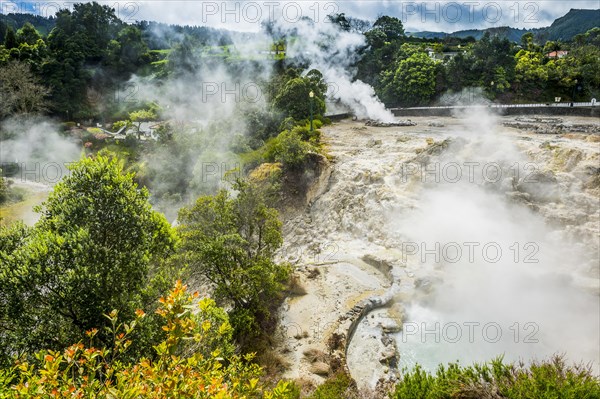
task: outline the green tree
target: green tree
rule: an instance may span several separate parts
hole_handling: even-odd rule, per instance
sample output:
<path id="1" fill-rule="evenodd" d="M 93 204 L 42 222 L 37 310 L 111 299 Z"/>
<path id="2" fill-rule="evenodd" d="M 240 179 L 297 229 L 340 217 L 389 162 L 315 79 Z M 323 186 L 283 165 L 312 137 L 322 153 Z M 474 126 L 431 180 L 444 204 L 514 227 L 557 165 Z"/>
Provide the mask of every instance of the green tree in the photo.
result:
<path id="1" fill-rule="evenodd" d="M 86 59 L 85 52 L 85 45 L 81 33 L 77 29 L 71 13 L 67 10 L 60 10 L 56 15 L 56 25 L 49 34 L 47 42 L 51 56 L 43 65 L 42 72 L 44 79 L 53 89 L 52 94 L 53 109 L 60 115 L 72 118 L 85 116 L 87 105 L 86 92 L 87 84 L 90 78 L 84 67 Z"/>
<path id="2" fill-rule="evenodd" d="M 507 74 L 508 81 L 512 81 L 514 77 L 514 68 L 516 63 L 514 55 L 514 46 L 508 39 L 497 36 L 491 36 L 487 31 L 482 38 L 473 46 L 472 53 L 473 57 L 472 60 L 471 73 L 474 77 L 478 86 L 485 87 L 490 87 L 490 83 L 494 80 L 494 76 L 498 67 L 502 67 Z"/>
<path id="3" fill-rule="evenodd" d="M 31 23 L 28 22 L 23 25 L 23 27 L 17 31 L 17 38 L 18 42 L 22 44 L 25 43 L 31 45 L 36 44 L 41 37 L 39 33 Z"/>
<path id="4" fill-rule="evenodd" d="M 0 20 L 0 43 L 3 44 L 4 44 L 4 42 L 8 26 L 6 25 L 4 21 Z"/>
<path id="5" fill-rule="evenodd" d="M 368 46 L 361 51 L 361 58 L 358 64 L 357 78 L 369 84 L 373 85 L 381 96 L 385 98 L 384 88 L 386 84 L 382 81 L 381 77 L 390 72 L 394 73 L 397 66 L 397 61 L 403 58 L 400 48 L 404 39 L 404 29 L 401 21 L 395 17 L 381 16 L 375 22 L 372 28 L 364 33 L 366 41 Z M 386 102 L 388 100 L 393 101 L 385 97 Z"/>
<path id="6" fill-rule="evenodd" d="M 14 31 L 12 27 L 8 26 L 5 34 L 4 45 L 6 49 L 10 50 L 18 47 L 18 42 Z"/>
<path id="7" fill-rule="evenodd" d="M 185 36 L 181 43 L 174 46 L 168 57 L 168 72 L 178 76 L 190 74 L 194 73 L 197 69 L 200 63 L 200 59 L 196 53 L 193 41 L 189 36 Z"/>
<path id="8" fill-rule="evenodd" d="M 544 44 L 543 49 L 543 53 L 546 54 L 551 53 L 549 52 L 557 51 L 561 50 L 562 45 L 561 42 L 557 41 L 548 41 Z"/>
<path id="9" fill-rule="evenodd" d="M 9 189 L 7 180 L 2 175 L 2 169 L 0 169 L 0 205 L 4 203 L 7 199 L 8 195 L 8 191 Z M 1 217 L 0 215 L 0 219 L 1 221 Z"/>
<path id="10" fill-rule="evenodd" d="M 397 40 L 404 37 L 404 29 L 401 20 L 395 17 L 387 16 L 384 15 L 377 18 L 373 25 L 373 30 L 381 30 L 385 34 L 387 41 L 392 41 Z"/>
<path id="11" fill-rule="evenodd" d="M 308 153 L 312 150 L 311 144 L 303 140 L 299 132 L 303 127 L 299 126 L 290 130 L 285 130 L 276 137 L 268 141 L 266 145 L 265 160 L 272 162 L 281 162 L 287 170 L 301 170 L 307 158 Z"/>
<path id="12" fill-rule="evenodd" d="M 224 189 L 214 196 L 204 196 L 199 198 L 194 205 L 180 210 L 178 230 L 182 239 L 181 256 L 189 266 L 191 274 L 212 285 L 217 303 L 230 308 L 229 314 L 239 341 L 253 337 L 260 332 L 262 324 L 270 320 L 270 310 L 274 300 L 282 289 L 282 285 L 287 279 L 289 271 L 287 266 L 275 263 L 273 259 L 274 253 L 282 245 L 281 226 L 276 210 L 267 206 L 263 196 L 257 187 L 247 182 L 238 181 L 234 186 L 238 194 L 232 198 Z"/>
<path id="13" fill-rule="evenodd" d="M 318 80 L 314 71 L 310 76 L 293 78 L 286 82 L 277 94 L 274 100 L 274 106 L 286 116 L 290 116 L 298 121 L 309 118 L 311 113 L 311 101 L 312 103 L 313 118 L 324 115 L 325 109 L 325 105 L 322 80 Z M 314 96 L 311 100 L 309 94 L 312 90 Z"/>
<path id="14" fill-rule="evenodd" d="M 427 54 L 420 52 L 416 52 L 406 59 L 400 62 L 394 76 L 392 84 L 392 93 L 394 93 L 400 103 L 407 106 L 421 105 L 426 104 L 432 99 L 435 94 L 436 74 L 436 66 L 434 61 L 429 58 Z"/>
<path id="15" fill-rule="evenodd" d="M 48 36 L 47 43 L 51 56 L 43 65 L 42 70 L 44 79 L 52 88 L 52 99 L 55 112 L 68 118 L 81 118 L 93 116 L 95 111 L 87 98 L 88 89 L 94 81 L 96 89 L 101 88 L 105 90 L 109 87 L 112 80 L 98 68 L 107 57 L 111 40 L 116 38 L 122 27 L 122 23 L 116 16 L 114 8 L 93 3 L 76 3 L 71 11 L 64 9 L 57 12 L 55 26 Z"/>
<path id="16" fill-rule="evenodd" d="M 526 32 L 521 38 L 521 45 L 524 50 L 530 51 L 534 51 L 535 49 L 534 40 L 534 36 L 532 32 Z"/>
<path id="17" fill-rule="evenodd" d="M 58 183 L 39 211 L 41 218 L 32 230 L 16 226 L 2 231 L 0 243 L 0 346 L 5 356 L 47 348 L 60 349 L 83 338 L 89 329 L 99 328 L 98 337 L 107 344 L 112 339 L 103 328 L 109 323 L 103 315 L 115 310 L 124 317 L 131 318 L 137 308 L 148 308 L 172 283 L 166 267 L 158 265 L 173 251 L 175 240 L 174 233 L 165 218 L 153 210 L 149 203 L 147 189 L 138 189 L 131 174 L 123 174 L 122 166 L 114 159 L 99 156 L 94 159 L 86 158 L 70 166 L 71 174 Z"/>
<path id="18" fill-rule="evenodd" d="M 133 26 L 125 26 L 118 34 L 117 38 L 110 41 L 108 45 L 108 53 L 105 61 L 116 73 L 123 74 L 127 74 L 132 73 L 143 64 L 148 51 L 148 47 L 142 39 L 140 28 Z"/>
<path id="19" fill-rule="evenodd" d="M 331 14 L 327 15 L 327 21 L 338 26 L 342 31 L 349 31 L 351 30 L 351 26 L 349 21 L 343 12 L 338 14 Z"/>
<path id="20" fill-rule="evenodd" d="M 578 82 L 576 86 L 581 86 L 582 91 L 578 96 L 585 96 L 588 100 L 593 97 L 599 98 L 600 94 L 600 75 L 599 71 L 600 49 L 597 45 L 590 44 L 575 48 L 565 57 L 557 61 L 557 63 L 571 66 L 566 68 L 571 70 L 571 77 L 572 87 L 576 78 Z"/>
<path id="21" fill-rule="evenodd" d="M 539 96 L 544 88 L 548 79 L 548 71 L 543 62 L 543 56 L 541 53 L 525 50 L 520 50 L 515 56 L 516 61 L 515 72 L 515 79 L 517 94 L 531 98 L 535 98 Z"/>
<path id="22" fill-rule="evenodd" d="M 446 64 L 447 75 L 451 77 L 448 81 L 450 89 L 456 92 L 460 92 L 464 87 L 474 87 L 479 85 L 479 78 L 474 71 L 475 57 L 470 54 L 464 54 L 461 51 Z"/>
<path id="23" fill-rule="evenodd" d="M 45 112 L 48 108 L 48 99 L 50 91 L 47 87 L 41 84 L 39 79 L 32 73 L 29 65 L 23 62 L 17 61 L 11 61 L 0 69 L 0 100 L 0 118 L 18 114 L 32 114 Z"/>
<path id="24" fill-rule="evenodd" d="M 70 28 L 68 33 L 77 35 L 79 37 L 73 39 L 78 41 L 81 45 L 80 51 L 83 51 L 88 61 L 101 61 L 105 56 L 110 40 L 116 37 L 123 24 L 117 17 L 114 9 L 106 5 L 101 5 L 95 2 L 89 3 L 78 3 L 73 6 L 73 12 L 68 14 L 71 20 Z"/>

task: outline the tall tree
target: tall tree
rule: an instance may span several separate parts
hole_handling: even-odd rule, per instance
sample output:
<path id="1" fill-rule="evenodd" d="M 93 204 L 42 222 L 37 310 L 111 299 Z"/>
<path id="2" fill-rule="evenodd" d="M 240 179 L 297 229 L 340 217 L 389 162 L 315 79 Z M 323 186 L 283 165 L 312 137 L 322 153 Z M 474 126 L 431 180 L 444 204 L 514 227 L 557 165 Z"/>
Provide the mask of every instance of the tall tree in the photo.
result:
<path id="1" fill-rule="evenodd" d="M 71 174 L 60 182 L 40 209 L 41 218 L 32 230 L 17 226 L 0 233 L 0 351 L 7 356 L 23 351 L 32 352 L 44 348 L 60 349 L 70 343 L 83 339 L 85 332 L 93 328 L 99 329 L 99 338 L 108 343 L 112 338 L 102 328 L 110 323 L 103 315 L 115 310 L 125 317 L 132 318 L 136 308 L 147 308 L 161 293 L 161 281 L 166 278 L 165 270 L 154 266 L 172 251 L 175 239 L 170 226 L 164 217 L 153 210 L 149 203 L 147 190 L 138 188 L 131 174 L 125 174 L 117 160 L 99 156 L 94 159 L 86 158 L 70 166 Z"/>
<path id="2" fill-rule="evenodd" d="M 39 33 L 31 23 L 27 22 L 17 32 L 17 39 L 19 43 L 26 43 L 30 45 L 36 44 L 41 37 Z"/>
<path id="3" fill-rule="evenodd" d="M 320 76 L 320 72 L 312 69 L 306 77 L 298 77 L 288 80 L 278 92 L 274 99 L 275 108 L 296 120 L 309 119 L 311 112 L 311 105 L 314 118 L 325 113 L 324 90 L 325 86 Z M 311 90 L 314 96 L 310 97 Z"/>
<path id="4" fill-rule="evenodd" d="M 382 31 L 385 35 L 388 41 L 398 40 L 404 36 L 404 28 L 401 20 L 395 17 L 387 16 L 384 15 L 377 18 L 373 25 L 373 29 L 378 29 Z"/>
<path id="5" fill-rule="evenodd" d="M 282 244 L 281 225 L 276 210 L 267 206 L 258 188 L 245 182 L 236 182 L 237 195 L 233 199 L 224 189 L 216 195 L 200 197 L 193 206 L 181 210 L 179 216 L 179 230 L 182 240 L 183 259 L 189 264 L 191 272 L 214 287 L 214 296 L 218 302 L 231 308 L 230 316 L 238 338 L 257 333 L 260 323 L 270 318 L 269 309 L 273 300 L 282 288 L 282 283 L 287 280 L 288 270 L 286 266 L 275 263 L 273 259 L 274 253 Z"/>
<path id="6" fill-rule="evenodd" d="M 394 76 L 392 84 L 393 86 L 391 91 L 395 94 L 399 103 L 406 106 L 410 106 L 427 104 L 435 95 L 436 73 L 436 64 L 428 55 L 422 52 L 416 52 L 406 59 L 402 60 L 399 64 Z"/>
<path id="7" fill-rule="evenodd" d="M 45 86 L 41 84 L 39 79 L 32 73 L 29 65 L 23 62 L 16 61 L 12 61 L 0 68 L 0 110 L 0 118 L 18 114 L 29 114 L 45 112 L 48 108 L 48 97 L 50 90 Z"/>
<path id="8" fill-rule="evenodd" d="M 10 50 L 18 47 L 18 41 L 16 37 L 15 33 L 12 27 L 8 26 L 5 34 L 4 45 L 6 49 Z"/>

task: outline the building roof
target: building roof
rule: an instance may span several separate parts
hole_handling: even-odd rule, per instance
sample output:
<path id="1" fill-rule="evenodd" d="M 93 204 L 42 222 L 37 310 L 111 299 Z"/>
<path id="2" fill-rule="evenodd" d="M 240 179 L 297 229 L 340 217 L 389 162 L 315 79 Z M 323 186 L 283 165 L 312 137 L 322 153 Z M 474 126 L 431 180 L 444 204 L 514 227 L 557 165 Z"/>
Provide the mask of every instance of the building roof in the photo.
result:
<path id="1" fill-rule="evenodd" d="M 553 58 L 560 57 L 564 56 L 568 54 L 568 51 L 553 51 L 545 55 L 548 57 Z"/>

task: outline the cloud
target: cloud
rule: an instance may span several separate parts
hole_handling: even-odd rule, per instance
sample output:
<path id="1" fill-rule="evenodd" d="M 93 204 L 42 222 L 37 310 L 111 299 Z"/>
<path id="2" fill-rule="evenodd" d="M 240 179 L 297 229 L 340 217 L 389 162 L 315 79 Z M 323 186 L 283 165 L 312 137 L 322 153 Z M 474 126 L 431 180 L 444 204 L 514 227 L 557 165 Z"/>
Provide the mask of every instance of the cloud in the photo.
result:
<path id="1" fill-rule="evenodd" d="M 400 18 L 408 31 L 440 31 L 451 32 L 467 29 L 480 29 L 501 26 L 509 26 L 519 28 L 536 28 L 548 26 L 557 18 L 566 14 L 571 8 L 590 9 L 598 9 L 599 3 L 595 0 L 583 0 L 568 2 L 544 1 L 492 1 L 470 0 L 444 1 L 390 1 L 386 0 L 340 1 L 317 0 L 313 1 L 265 0 L 221 1 L 168 1 L 152 0 L 138 1 L 98 1 L 115 8 L 120 18 L 127 22 L 149 20 L 182 25 L 208 26 L 238 31 L 260 31 L 262 20 L 275 20 L 282 19 L 290 24 L 298 23 L 302 17 L 308 17 L 318 22 L 325 21 L 327 14 L 342 13 L 358 18 L 374 20 L 380 15 L 390 15 Z M 53 1 L 32 2 L 4 1 L 0 3 L 2 13 L 19 12 L 28 12 L 49 16 L 53 15 L 59 7 L 71 7 L 77 2 Z"/>

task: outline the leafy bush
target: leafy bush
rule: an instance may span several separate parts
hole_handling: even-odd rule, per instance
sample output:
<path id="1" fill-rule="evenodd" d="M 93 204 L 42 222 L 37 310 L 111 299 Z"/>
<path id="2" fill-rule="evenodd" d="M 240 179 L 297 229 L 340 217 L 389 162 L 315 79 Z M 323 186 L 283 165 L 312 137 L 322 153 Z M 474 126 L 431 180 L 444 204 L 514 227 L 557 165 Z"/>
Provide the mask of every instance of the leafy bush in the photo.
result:
<path id="1" fill-rule="evenodd" d="M 0 391 L 3 398 L 57 397 L 62 398 L 184 398 L 241 398 L 290 399 L 297 398 L 291 385 L 282 381 L 272 390 L 265 388 L 259 381 L 261 370 L 257 365 L 251 363 L 252 355 L 241 357 L 230 354 L 231 343 L 229 339 L 231 327 L 223 310 L 216 307 L 211 299 L 201 299 L 197 307 L 192 304 L 198 293 L 190 295 L 179 281 L 167 297 L 160 299 L 160 306 L 157 311 L 164 323 L 165 339 L 155 346 L 155 358 L 144 358 L 134 363 L 121 361 L 132 344 L 132 334 L 146 314 L 140 310 L 136 311 L 136 318 L 131 323 L 118 324 L 116 310 L 106 316 L 110 322 L 107 329 L 114 340 L 112 346 L 99 348 L 94 345 L 98 330 L 87 331 L 89 345 L 80 342 L 61 351 L 42 351 L 37 354 L 37 361 L 31 363 L 26 360 L 20 360 L 12 367 L 0 371 Z M 202 350 L 185 350 L 191 346 Z"/>
<path id="2" fill-rule="evenodd" d="M 354 382 L 350 376 L 344 372 L 338 372 L 338 373 L 329 378 L 312 393 L 309 397 L 309 399 L 338 399 L 342 398 L 346 399 L 351 398 L 358 398 L 358 396 Z"/>
<path id="3" fill-rule="evenodd" d="M 392 399 L 485 398 L 504 398 L 511 399 L 566 398 L 593 399 L 600 398 L 600 380 L 594 376 L 589 368 L 581 365 L 567 366 L 562 357 L 556 356 L 549 360 L 540 362 L 534 362 L 528 369 L 522 364 L 505 364 L 501 357 L 485 364 L 462 367 L 456 364 L 450 364 L 446 367 L 440 365 L 434 376 L 418 366 L 403 375 L 401 382 L 397 385 L 392 395 Z"/>
<path id="4" fill-rule="evenodd" d="M 63 130 L 67 131 L 71 129 L 76 127 L 77 125 L 77 123 L 72 121 L 65 121 L 67 122 L 63 122 L 62 125 Z"/>
<path id="5" fill-rule="evenodd" d="M 11 203 L 19 202 L 24 200 L 27 195 L 27 193 L 25 189 L 18 187 L 13 187 L 12 182 L 8 180 L 2 176 L 2 169 L 0 169 L 0 204 Z M 0 220 L 3 218 L 0 214 Z"/>
<path id="6" fill-rule="evenodd" d="M 4 203 L 8 199 L 9 187 L 8 181 L 2 176 L 2 169 L 0 169 L 0 204 Z"/>
<path id="7" fill-rule="evenodd" d="M 302 140 L 302 129 L 294 129 L 290 131 L 286 130 L 281 133 L 275 138 L 267 142 L 264 156 L 267 161 L 272 162 L 280 162 L 288 169 L 300 169 L 305 162 L 308 154 L 314 148 L 308 143 Z"/>
<path id="8" fill-rule="evenodd" d="M 255 337 L 265 330 L 260 325 L 270 323 L 272 306 L 282 290 L 289 273 L 288 267 L 274 262 L 274 253 L 282 245 L 281 226 L 276 210 L 267 206 L 261 192 L 256 186 L 239 180 L 233 185 L 238 194 L 233 199 L 226 190 L 221 190 L 216 196 L 201 196 L 192 207 L 181 209 L 179 216 L 179 232 L 182 240 L 180 260 L 189 265 L 190 273 L 214 287 L 214 296 L 220 304 L 225 305 L 230 309 L 229 314 L 238 340 Z"/>
<path id="9" fill-rule="evenodd" d="M 30 353 L 45 348 L 60 350 L 83 337 L 86 330 L 100 328 L 98 338 L 107 343 L 110 339 L 103 330 L 107 320 L 101 315 L 115 308 L 125 317 L 131 317 L 136 308 L 151 308 L 157 298 L 171 286 L 170 271 L 162 262 L 173 250 L 176 238 L 172 229 L 164 217 L 153 210 L 148 202 L 148 191 L 138 189 L 131 174 L 124 174 L 121 165 L 114 159 L 99 156 L 94 159 L 86 158 L 70 166 L 71 173 L 58 184 L 40 209 L 41 217 L 33 229 L 23 230 L 17 227 L 3 228 L 0 241 L 0 345 L 4 357 L 17 353 Z M 146 336 L 137 341 L 150 340 L 136 349 L 148 351 L 154 338 Z M 140 333 L 153 331 L 140 329 Z"/>
<path id="10" fill-rule="evenodd" d="M 316 119 L 313 123 L 313 131 L 310 130 L 310 124 L 303 126 L 297 126 L 292 129 L 292 133 L 294 133 L 302 138 L 302 140 L 309 142 L 317 147 L 320 143 L 321 134 L 318 128 L 322 126 L 322 122 Z"/>
<path id="11" fill-rule="evenodd" d="M 325 114 L 325 103 L 323 94 L 309 78 L 296 77 L 289 80 L 286 83 L 276 96 L 274 100 L 275 107 L 287 116 L 294 118 L 296 120 L 300 120 L 308 118 L 311 113 L 311 102 L 312 104 L 312 113 L 313 117 Z M 309 92 L 313 91 L 315 97 L 309 98 Z"/>

